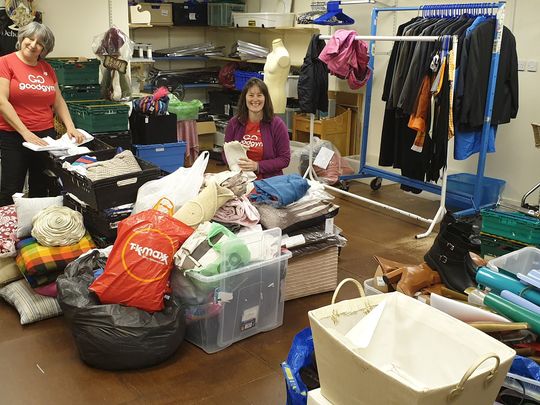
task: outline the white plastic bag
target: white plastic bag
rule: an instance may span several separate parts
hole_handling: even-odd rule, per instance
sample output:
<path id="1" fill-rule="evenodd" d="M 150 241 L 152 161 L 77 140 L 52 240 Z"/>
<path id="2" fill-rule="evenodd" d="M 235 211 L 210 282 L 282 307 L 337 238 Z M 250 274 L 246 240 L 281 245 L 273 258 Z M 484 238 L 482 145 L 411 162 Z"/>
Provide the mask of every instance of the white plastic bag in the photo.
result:
<path id="1" fill-rule="evenodd" d="M 203 151 L 190 168 L 181 167 L 174 172 L 160 179 L 150 181 L 146 183 L 139 188 L 135 204 L 132 215 L 145 210 L 153 208 L 161 198 L 166 198 L 173 202 L 175 212 L 186 202 L 196 197 L 203 183 L 204 175 L 209 159 L 209 152 Z"/>

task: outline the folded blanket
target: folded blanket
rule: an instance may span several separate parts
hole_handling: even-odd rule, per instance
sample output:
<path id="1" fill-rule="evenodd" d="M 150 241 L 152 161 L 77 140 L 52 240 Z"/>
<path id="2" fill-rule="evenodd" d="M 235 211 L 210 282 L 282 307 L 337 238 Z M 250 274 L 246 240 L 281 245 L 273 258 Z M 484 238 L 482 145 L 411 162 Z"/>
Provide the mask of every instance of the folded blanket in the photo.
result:
<path id="1" fill-rule="evenodd" d="M 250 199 L 255 202 L 270 204 L 280 207 L 293 203 L 303 197 L 306 193 L 309 187 L 307 180 L 297 174 L 277 176 L 255 181 L 254 184 L 257 194 L 251 194 Z"/>
<path id="2" fill-rule="evenodd" d="M 131 151 L 127 150 L 118 154 L 111 159 L 90 164 L 86 166 L 86 175 L 90 180 L 95 181 L 118 176 L 142 171 L 135 157 Z"/>
<path id="3" fill-rule="evenodd" d="M 54 280 L 60 271 L 61 273 L 69 263 L 88 250 L 95 248 L 94 242 L 87 233 L 78 243 L 70 246 L 52 247 L 47 247 L 39 245 L 35 238 L 27 238 L 20 241 L 17 245 L 19 252 L 16 258 L 16 263 L 23 274 L 28 280 L 33 287 L 51 282 L 51 276 Z"/>
<path id="4" fill-rule="evenodd" d="M 242 195 L 242 197 L 230 200 L 217 210 L 214 219 L 222 223 L 236 223 L 243 226 L 251 227 L 259 223 L 260 215 L 256 208 L 252 205 L 246 197 Z"/>

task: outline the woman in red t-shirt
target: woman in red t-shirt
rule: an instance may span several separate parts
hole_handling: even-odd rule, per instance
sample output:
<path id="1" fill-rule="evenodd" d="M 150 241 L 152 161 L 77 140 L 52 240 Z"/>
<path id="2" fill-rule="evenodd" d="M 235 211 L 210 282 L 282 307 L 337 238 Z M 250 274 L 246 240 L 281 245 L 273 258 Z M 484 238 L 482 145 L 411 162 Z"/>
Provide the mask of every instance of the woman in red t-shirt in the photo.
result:
<path id="1" fill-rule="evenodd" d="M 257 78 L 250 78 L 245 86 L 239 98 L 237 115 L 230 120 L 225 131 L 225 142 L 238 141 L 247 147 L 247 159 L 241 159 L 237 162 L 241 170 L 257 172 L 257 178 L 265 178 L 283 174 L 282 169 L 289 165 L 290 157 L 290 143 L 287 127 L 281 118 L 274 115 L 272 103 L 267 86 L 263 81 Z"/>
<path id="2" fill-rule="evenodd" d="M 51 66 L 42 59 L 54 48 L 54 35 L 48 27 L 36 22 L 31 23 L 19 29 L 17 45 L 17 51 L 0 58 L 0 139 L 1 161 L 0 206 L 12 204 L 12 195 L 23 190 L 26 176 L 29 172 L 29 197 L 40 197 L 47 196 L 46 176 L 43 172 L 45 168 L 46 152 L 34 152 L 22 146 L 24 141 L 44 146 L 48 145 L 42 138 L 49 136 L 55 138 L 53 114 L 58 116 L 66 126 L 68 135 L 80 143 L 84 138 L 82 134 L 76 130 L 58 86 L 56 75 Z"/>

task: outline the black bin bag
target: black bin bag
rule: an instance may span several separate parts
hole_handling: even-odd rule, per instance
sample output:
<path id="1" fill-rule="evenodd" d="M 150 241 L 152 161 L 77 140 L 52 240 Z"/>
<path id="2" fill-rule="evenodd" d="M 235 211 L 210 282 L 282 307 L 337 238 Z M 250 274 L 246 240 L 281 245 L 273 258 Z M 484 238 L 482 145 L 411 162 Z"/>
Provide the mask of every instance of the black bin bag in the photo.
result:
<path id="1" fill-rule="evenodd" d="M 174 298 L 166 300 L 165 307 L 161 312 L 149 313 L 136 308 L 113 304 L 102 305 L 95 294 L 87 289 L 93 280 L 93 270 L 104 266 L 105 260 L 101 258 L 99 252 L 96 250 L 78 259 L 68 265 L 64 274 L 57 278 L 58 300 L 72 331 L 81 359 L 89 365 L 100 369 L 113 370 L 135 369 L 155 365 L 165 360 L 175 353 L 184 338 L 185 330 L 185 322 L 184 309 L 178 300 Z"/>

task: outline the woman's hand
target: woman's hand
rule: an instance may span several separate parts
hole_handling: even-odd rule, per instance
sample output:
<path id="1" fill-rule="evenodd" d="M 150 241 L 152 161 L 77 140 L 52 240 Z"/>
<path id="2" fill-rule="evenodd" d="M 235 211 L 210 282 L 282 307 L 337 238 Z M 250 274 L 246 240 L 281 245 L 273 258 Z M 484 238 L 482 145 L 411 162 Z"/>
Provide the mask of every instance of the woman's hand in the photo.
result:
<path id="1" fill-rule="evenodd" d="M 84 135 L 79 131 L 77 129 L 73 128 L 74 129 L 68 129 L 67 132 L 68 136 L 72 139 L 76 139 L 75 140 L 77 144 L 81 144 L 85 139 Z"/>
<path id="2" fill-rule="evenodd" d="M 30 131 L 23 133 L 22 135 L 23 139 L 27 142 L 35 144 L 41 146 L 48 146 L 48 143 Z"/>
<path id="3" fill-rule="evenodd" d="M 238 165 L 242 171 L 258 171 L 258 162 L 246 158 L 242 158 L 238 160 Z"/>

